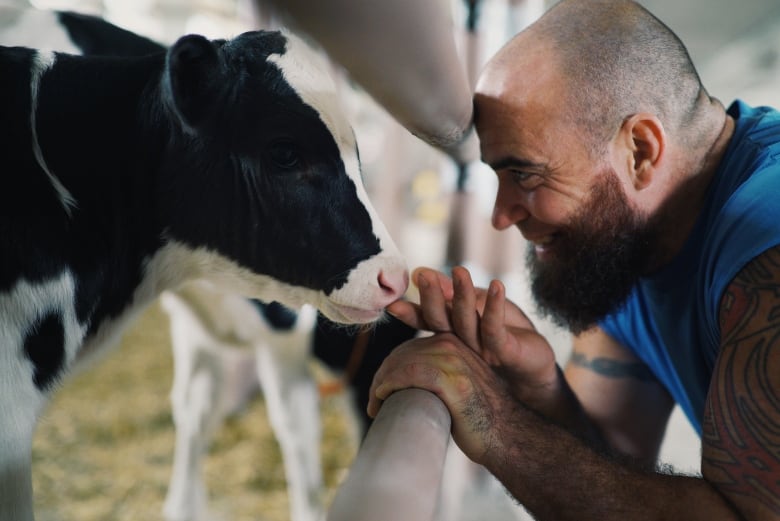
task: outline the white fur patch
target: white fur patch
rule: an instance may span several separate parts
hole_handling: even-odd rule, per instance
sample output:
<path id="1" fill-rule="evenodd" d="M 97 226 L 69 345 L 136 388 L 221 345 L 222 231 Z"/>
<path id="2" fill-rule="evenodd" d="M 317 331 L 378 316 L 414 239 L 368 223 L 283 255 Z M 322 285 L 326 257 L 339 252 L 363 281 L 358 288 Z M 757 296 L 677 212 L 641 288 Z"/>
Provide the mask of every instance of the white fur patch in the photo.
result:
<path id="1" fill-rule="evenodd" d="M 134 295 L 134 302 L 141 302 L 165 289 L 176 289 L 189 280 L 207 280 L 223 291 L 258 299 L 268 302 L 276 301 L 291 308 L 299 308 L 306 304 L 313 305 L 334 321 L 348 323 L 372 321 L 378 317 L 370 317 L 358 310 L 369 311 L 376 310 L 375 299 L 380 290 L 376 281 L 378 270 L 384 266 L 387 270 L 404 270 L 403 258 L 382 253 L 358 264 L 350 273 L 347 284 L 339 290 L 334 291 L 328 296 L 323 292 L 282 282 L 268 275 L 258 274 L 211 250 L 204 248 L 195 249 L 171 240 L 146 263 L 144 279 Z"/>
<path id="2" fill-rule="evenodd" d="M 147 261 L 144 270 L 144 278 L 136 291 L 134 300 L 139 301 L 158 294 L 164 289 L 177 288 L 189 280 L 208 280 L 223 290 L 253 298 L 257 298 L 267 301 L 276 300 L 290 307 L 297 308 L 308 302 L 317 303 L 327 299 L 323 293 L 304 288 L 283 283 L 267 275 L 258 274 L 213 251 L 203 247 L 195 249 L 170 239 L 169 242 Z"/>
<path id="3" fill-rule="evenodd" d="M 22 347 L 28 332 L 46 315 L 53 314 L 59 316 L 64 332 L 64 354 L 63 367 L 67 367 L 73 361 L 86 333 L 86 325 L 80 324 L 77 318 L 74 304 L 75 284 L 71 273 L 66 270 L 58 276 L 39 283 L 31 283 L 21 278 L 8 292 L 0 293 L 0 354 L 3 358 L 0 366 L 9 368 L 13 366 L 14 379 L 20 377 L 26 381 L 13 384 L 14 388 L 21 384 L 16 393 L 21 389 L 31 389 L 30 379 L 33 372 L 32 362 L 24 356 Z M 3 375 L 0 379 L 4 386 L 7 382 L 7 375 Z"/>
<path id="4" fill-rule="evenodd" d="M 52 314 L 58 315 L 64 331 L 64 367 L 72 360 L 85 334 L 85 327 L 78 323 L 73 303 L 75 288 L 73 278 L 67 270 L 58 276 L 37 284 L 21 279 L 10 290 L 0 293 L 0 471 L 0 517 L 18 520 L 33 520 L 30 462 L 29 458 L 34 429 L 37 418 L 46 402 L 47 396 L 34 385 L 33 376 L 35 369 L 32 362 L 24 355 L 24 342 L 28 331 L 47 315 Z"/>
<path id="5" fill-rule="evenodd" d="M 54 65 L 57 56 L 52 52 L 48 51 L 38 51 L 32 65 L 30 86 L 31 96 L 30 122 L 31 128 L 32 147 L 35 158 L 42 170 L 45 172 L 58 195 L 58 197 L 68 217 L 72 217 L 72 210 L 76 209 L 77 203 L 74 197 L 53 173 L 46 163 L 38 138 L 36 117 L 40 82 L 43 75 L 46 71 Z"/>

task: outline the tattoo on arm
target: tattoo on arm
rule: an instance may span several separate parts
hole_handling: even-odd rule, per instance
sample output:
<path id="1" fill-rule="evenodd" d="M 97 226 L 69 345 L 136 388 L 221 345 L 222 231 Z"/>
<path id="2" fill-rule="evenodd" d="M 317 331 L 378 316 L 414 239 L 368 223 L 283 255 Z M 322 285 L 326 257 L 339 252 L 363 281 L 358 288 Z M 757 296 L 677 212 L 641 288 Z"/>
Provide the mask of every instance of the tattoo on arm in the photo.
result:
<path id="1" fill-rule="evenodd" d="M 570 363 L 577 366 L 589 369 L 600 375 L 612 378 L 630 378 L 644 382 L 656 382 L 657 380 L 655 376 L 644 363 L 640 362 L 626 361 L 610 358 L 599 357 L 593 358 L 589 358 L 581 352 L 575 352 L 571 354 Z"/>
<path id="2" fill-rule="evenodd" d="M 775 514 L 780 514 L 780 247 L 775 247 L 756 258 L 736 277 L 726 290 L 720 305 L 721 350 L 715 366 L 704 413 L 702 470 L 705 477 L 734 503 L 745 509 L 756 508 L 759 504 Z"/>

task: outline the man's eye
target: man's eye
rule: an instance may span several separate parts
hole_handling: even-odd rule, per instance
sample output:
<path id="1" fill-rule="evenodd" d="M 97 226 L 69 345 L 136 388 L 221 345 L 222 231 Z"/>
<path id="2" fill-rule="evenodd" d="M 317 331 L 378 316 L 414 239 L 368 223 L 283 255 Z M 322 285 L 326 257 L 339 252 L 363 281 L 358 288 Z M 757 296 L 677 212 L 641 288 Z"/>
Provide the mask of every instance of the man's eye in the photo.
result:
<path id="1" fill-rule="evenodd" d="M 511 173 L 514 180 L 518 182 L 522 182 L 528 179 L 528 178 L 531 174 L 527 172 L 515 170 L 511 170 L 510 173 Z"/>
<path id="2" fill-rule="evenodd" d="M 286 141 L 273 144 L 269 150 L 269 159 L 277 166 L 284 169 L 290 169 L 296 167 L 299 162 L 299 155 L 297 147 L 293 143 Z"/>
<path id="3" fill-rule="evenodd" d="M 539 178 L 538 174 L 533 173 L 524 171 L 516 170 L 509 170 L 509 173 L 514 183 L 525 189 L 532 188 L 537 184 L 538 184 Z"/>

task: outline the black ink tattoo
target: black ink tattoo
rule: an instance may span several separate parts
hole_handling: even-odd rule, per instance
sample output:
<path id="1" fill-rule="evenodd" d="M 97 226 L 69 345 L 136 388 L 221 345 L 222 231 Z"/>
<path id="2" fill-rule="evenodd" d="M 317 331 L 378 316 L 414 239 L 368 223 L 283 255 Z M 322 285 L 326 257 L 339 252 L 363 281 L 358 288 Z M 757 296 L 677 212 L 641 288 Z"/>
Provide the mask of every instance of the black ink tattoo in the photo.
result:
<path id="1" fill-rule="evenodd" d="M 582 353 L 573 352 L 570 361 L 574 365 L 589 369 L 598 374 L 611 378 L 632 378 L 644 382 L 657 382 L 656 377 L 644 363 L 640 362 L 629 362 L 616 359 L 600 357 L 590 359 Z"/>
<path id="2" fill-rule="evenodd" d="M 735 504 L 753 509 L 760 505 L 774 514 L 780 514 L 780 260 L 780 247 L 775 247 L 756 258 L 741 271 L 727 289 L 722 299 L 720 309 L 721 349 L 713 374 L 703 419 L 703 447 L 702 470 L 705 477 Z"/>

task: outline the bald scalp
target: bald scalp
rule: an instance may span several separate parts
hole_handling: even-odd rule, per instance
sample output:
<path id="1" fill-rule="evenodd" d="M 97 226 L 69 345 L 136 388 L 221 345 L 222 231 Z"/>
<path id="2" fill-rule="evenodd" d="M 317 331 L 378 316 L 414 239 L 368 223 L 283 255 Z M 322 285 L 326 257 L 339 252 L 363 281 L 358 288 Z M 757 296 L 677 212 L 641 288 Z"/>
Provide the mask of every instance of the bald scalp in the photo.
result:
<path id="1" fill-rule="evenodd" d="M 668 27 L 636 2 L 623 0 L 562 0 L 548 11 L 535 23 L 516 37 L 496 56 L 497 64 L 508 66 L 516 55 L 542 45 L 552 49 L 552 60 L 567 84 L 568 98 L 561 104 L 571 121 L 587 132 L 593 139 L 593 146 L 600 151 L 628 116 L 641 112 L 654 113 L 663 124 L 666 132 L 690 146 L 696 146 L 699 133 L 693 132 L 710 101 L 684 44 Z"/>

